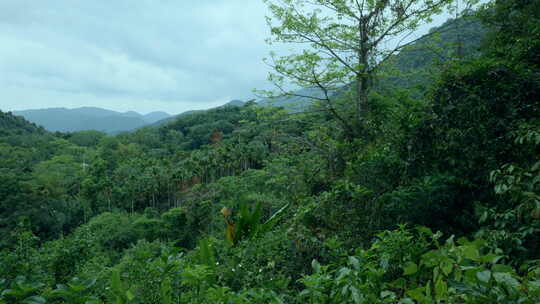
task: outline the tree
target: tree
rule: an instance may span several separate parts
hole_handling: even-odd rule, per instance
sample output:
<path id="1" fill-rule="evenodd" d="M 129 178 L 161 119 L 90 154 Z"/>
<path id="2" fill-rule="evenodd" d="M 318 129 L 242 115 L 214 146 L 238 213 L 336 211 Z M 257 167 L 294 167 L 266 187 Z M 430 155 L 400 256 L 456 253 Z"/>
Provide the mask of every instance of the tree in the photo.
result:
<path id="1" fill-rule="evenodd" d="M 321 102 L 343 129 L 346 138 L 351 139 L 359 137 L 366 126 L 366 115 L 370 107 L 369 95 L 373 88 L 377 73 L 384 62 L 404 47 L 415 41 L 403 42 L 423 23 L 429 22 L 434 14 L 441 13 L 443 9 L 450 6 L 453 0 L 266 0 L 273 18 L 269 17 L 268 22 L 271 29 L 271 37 L 269 43 L 288 43 L 296 45 L 308 45 L 301 52 L 279 57 L 272 52 L 270 65 L 275 69 L 268 78 L 285 94 L 315 99 Z M 294 85 L 321 92 L 316 94 L 291 93 L 285 89 L 287 79 Z M 338 106 L 339 96 L 343 97 L 344 88 L 348 90 L 347 99 L 352 101 L 353 110 L 345 110 Z"/>

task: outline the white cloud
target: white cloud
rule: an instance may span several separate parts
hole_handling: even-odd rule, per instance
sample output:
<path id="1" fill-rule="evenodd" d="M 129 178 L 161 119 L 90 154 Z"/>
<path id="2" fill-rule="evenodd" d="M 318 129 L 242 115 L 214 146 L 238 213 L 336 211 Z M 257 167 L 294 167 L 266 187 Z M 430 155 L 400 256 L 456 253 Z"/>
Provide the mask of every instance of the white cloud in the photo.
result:
<path id="1" fill-rule="evenodd" d="M 230 0 L 175 1 L 169 0 L 108 1 L 104 0 L 45 1 L 5 0 L 0 3 L 0 83 L 0 109 L 5 110 L 51 107 L 103 106 L 110 109 L 148 111 L 159 110 L 178 112 L 189 109 L 211 107 L 231 99 L 249 95 L 252 88 L 266 86 L 266 70 L 261 60 L 269 51 L 263 41 L 267 34 L 264 20 L 265 8 L 260 1 Z"/>

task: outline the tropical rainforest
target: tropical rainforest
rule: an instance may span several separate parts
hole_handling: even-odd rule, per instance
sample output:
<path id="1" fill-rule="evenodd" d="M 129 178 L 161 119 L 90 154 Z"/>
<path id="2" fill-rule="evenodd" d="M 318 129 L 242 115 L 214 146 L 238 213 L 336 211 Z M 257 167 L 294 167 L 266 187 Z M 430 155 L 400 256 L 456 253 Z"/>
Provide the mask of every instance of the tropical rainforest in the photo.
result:
<path id="1" fill-rule="evenodd" d="M 51 132 L 10 113 L 0 111 L 0 303 L 118 303 L 405 303 L 540 303 L 540 3 L 536 0 L 496 0 L 456 17 L 376 64 L 377 70 L 368 70 L 368 61 L 350 68 L 360 85 L 336 85 L 334 91 L 293 112 L 283 107 L 260 106 L 254 101 L 182 115 L 169 122 L 111 136 L 97 131 Z M 306 50 L 303 65 L 277 59 L 275 70 L 283 76 L 310 74 L 323 92 L 339 78 L 353 84 L 329 62 L 329 72 L 323 75 L 309 63 L 321 64 L 320 58 Z M 294 39 L 287 30 L 314 30 L 315 24 L 305 27 L 291 21 L 294 11 L 276 5 L 273 12 L 287 21 L 272 28 L 279 39 Z M 379 4 L 374 11 L 396 1 L 365 1 Z M 356 1 L 314 1 L 331 5 Z M 310 22 L 317 18 L 313 15 L 298 20 Z M 327 50 L 341 49 L 334 41 Z M 406 9 L 394 6 L 396 13 Z"/>

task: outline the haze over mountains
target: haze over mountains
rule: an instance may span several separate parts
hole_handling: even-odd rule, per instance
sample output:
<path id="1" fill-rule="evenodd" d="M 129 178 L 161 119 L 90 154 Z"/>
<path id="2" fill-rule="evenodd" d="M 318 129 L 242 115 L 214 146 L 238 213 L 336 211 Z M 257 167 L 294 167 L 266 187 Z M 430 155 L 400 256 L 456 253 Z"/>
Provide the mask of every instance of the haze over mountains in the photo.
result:
<path id="1" fill-rule="evenodd" d="M 127 131 L 131 131 L 146 126 L 159 126 L 169 123 L 182 116 L 194 113 L 206 111 L 207 110 L 189 110 L 176 115 L 171 115 L 162 111 L 156 111 L 144 115 L 134 111 L 120 112 L 105 109 L 96 107 L 82 107 L 73 109 L 63 108 L 56 108 L 34 109 L 15 111 L 11 112 L 15 115 L 24 117 L 27 120 L 40 126 L 51 132 L 74 132 L 88 130 L 96 130 L 111 134 Z M 298 111 L 308 106 L 313 100 L 303 99 L 299 101 L 297 97 L 288 97 L 287 96 L 274 99 L 263 99 L 258 102 L 261 106 L 279 106 L 287 108 L 294 111 Z M 219 107 L 232 106 L 243 106 L 245 102 L 240 100 L 235 99 Z"/>
<path id="2" fill-rule="evenodd" d="M 114 133 L 131 130 L 147 125 L 171 116 L 167 113 L 159 111 L 150 113 L 143 115 L 133 111 L 123 112 L 119 112 L 93 107 L 81 107 L 76 109 L 57 108 L 37 109 L 33 110 L 13 111 L 14 115 L 22 116 L 26 119 L 41 126 L 50 131 L 71 132 L 86 130 L 96 130 L 108 133 Z"/>

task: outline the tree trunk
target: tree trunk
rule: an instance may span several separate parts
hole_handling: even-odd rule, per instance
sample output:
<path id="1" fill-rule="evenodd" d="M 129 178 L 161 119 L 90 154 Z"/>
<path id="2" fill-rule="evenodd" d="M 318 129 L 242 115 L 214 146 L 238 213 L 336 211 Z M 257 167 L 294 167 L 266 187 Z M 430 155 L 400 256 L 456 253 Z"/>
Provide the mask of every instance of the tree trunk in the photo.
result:
<path id="1" fill-rule="evenodd" d="M 369 90 L 368 68 L 369 60 L 369 42 L 367 28 L 364 23 L 369 20 L 362 19 L 359 23 L 358 27 L 359 27 L 360 38 L 358 54 L 358 65 L 360 70 L 356 74 L 356 114 L 356 122 L 355 135 L 356 137 L 361 136 L 365 127 L 365 122 L 366 116 L 369 110 L 369 102 L 368 98 Z"/>

